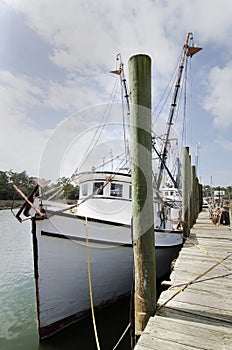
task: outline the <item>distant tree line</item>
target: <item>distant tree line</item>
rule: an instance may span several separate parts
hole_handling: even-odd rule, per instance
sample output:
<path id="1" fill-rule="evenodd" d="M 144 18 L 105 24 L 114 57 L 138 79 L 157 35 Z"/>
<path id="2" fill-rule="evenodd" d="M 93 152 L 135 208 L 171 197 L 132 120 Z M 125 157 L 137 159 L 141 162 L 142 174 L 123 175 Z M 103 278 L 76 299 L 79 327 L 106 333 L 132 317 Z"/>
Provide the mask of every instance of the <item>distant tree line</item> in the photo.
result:
<path id="1" fill-rule="evenodd" d="M 27 175 L 26 171 L 20 172 L 21 173 L 10 171 L 0 171 L 0 200 L 21 199 L 20 195 L 14 190 L 13 185 L 14 183 L 24 194 L 29 195 L 34 188 L 36 184 L 33 177 Z M 62 194 L 65 199 L 74 200 L 78 198 L 79 194 L 79 187 L 74 185 L 69 182 L 68 178 L 62 177 L 57 180 L 57 182 L 46 187 L 46 190 L 55 189 L 60 186 L 62 187 Z M 216 186 L 218 187 L 212 187 L 208 185 L 203 185 L 203 197 L 210 197 L 212 192 L 217 190 L 225 191 L 225 198 L 232 200 L 232 186 L 224 187 Z"/>
<path id="2" fill-rule="evenodd" d="M 225 191 L 225 195 L 224 198 L 230 200 L 232 199 L 232 186 L 222 187 L 220 186 L 212 187 L 209 185 L 204 185 L 203 188 L 203 196 L 206 197 L 210 197 L 214 195 L 214 191 Z"/>
<path id="3" fill-rule="evenodd" d="M 27 175 L 26 171 L 20 172 L 21 173 L 10 171 L 0 171 L 0 200 L 22 199 L 20 195 L 14 190 L 13 184 L 15 184 L 25 195 L 29 195 L 32 191 L 36 185 L 33 177 Z M 78 198 L 79 192 L 79 187 L 69 183 L 68 178 L 63 177 L 58 179 L 56 184 L 52 184 L 46 187 L 46 191 L 47 190 L 54 188 L 61 185 L 63 186 L 63 197 L 66 199 L 73 200 Z"/>

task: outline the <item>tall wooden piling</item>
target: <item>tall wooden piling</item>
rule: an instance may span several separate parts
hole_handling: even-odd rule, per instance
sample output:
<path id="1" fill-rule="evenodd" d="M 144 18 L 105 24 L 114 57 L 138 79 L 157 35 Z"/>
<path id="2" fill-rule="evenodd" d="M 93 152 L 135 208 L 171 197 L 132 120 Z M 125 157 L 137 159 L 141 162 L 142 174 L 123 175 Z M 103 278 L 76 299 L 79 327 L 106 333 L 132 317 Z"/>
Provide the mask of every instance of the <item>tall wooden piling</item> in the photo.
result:
<path id="1" fill-rule="evenodd" d="M 190 230 L 193 226 L 193 210 L 194 206 L 192 192 L 192 158 L 190 154 L 189 157 L 189 224 Z"/>
<path id="2" fill-rule="evenodd" d="M 196 179 L 196 207 L 197 211 L 196 216 L 196 221 L 199 214 L 200 210 L 200 196 L 199 191 L 200 189 L 199 184 L 199 180 L 197 176 Z"/>
<path id="3" fill-rule="evenodd" d="M 152 185 L 152 163 L 151 122 L 151 60 L 149 56 L 145 55 L 135 55 L 130 58 L 129 63 L 130 98 L 131 104 L 130 114 L 131 142 L 131 164 L 132 186 L 133 243 L 134 261 L 134 273 L 135 277 L 134 286 L 135 335 L 139 336 L 145 328 L 150 316 L 154 314 L 156 305 L 156 276 L 155 253 L 154 230 L 153 196 Z"/>
<path id="4" fill-rule="evenodd" d="M 183 234 L 184 238 L 189 236 L 190 228 L 190 164 L 189 151 L 189 147 L 183 147 L 182 152 L 182 216 Z"/>
<path id="5" fill-rule="evenodd" d="M 197 197 L 196 180 L 196 166 L 194 165 L 192 165 L 192 188 L 193 204 L 193 226 L 196 222 L 197 218 L 198 215 L 196 203 Z"/>

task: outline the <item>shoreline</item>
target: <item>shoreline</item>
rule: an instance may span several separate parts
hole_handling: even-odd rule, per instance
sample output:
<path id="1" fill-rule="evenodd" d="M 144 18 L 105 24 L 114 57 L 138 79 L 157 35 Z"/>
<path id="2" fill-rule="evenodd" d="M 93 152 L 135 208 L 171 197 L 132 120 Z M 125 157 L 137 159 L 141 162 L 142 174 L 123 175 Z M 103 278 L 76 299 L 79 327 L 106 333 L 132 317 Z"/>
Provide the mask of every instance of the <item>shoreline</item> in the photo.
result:
<path id="1" fill-rule="evenodd" d="M 14 201 L 11 199 L 7 200 L 0 200 L 0 210 L 12 209 L 12 205 L 14 204 L 13 210 L 14 209 L 16 209 L 20 207 L 24 204 L 25 201 L 23 200 L 14 200 Z M 72 205 L 76 203 L 76 200 L 68 200 L 66 201 L 67 205 Z"/>
<path id="2" fill-rule="evenodd" d="M 12 208 L 13 203 L 14 205 L 13 209 L 20 207 L 22 204 L 23 206 L 24 200 L 16 200 L 15 199 L 14 204 L 12 199 L 8 200 L 0 200 L 0 210 L 11 209 L 12 209 Z"/>

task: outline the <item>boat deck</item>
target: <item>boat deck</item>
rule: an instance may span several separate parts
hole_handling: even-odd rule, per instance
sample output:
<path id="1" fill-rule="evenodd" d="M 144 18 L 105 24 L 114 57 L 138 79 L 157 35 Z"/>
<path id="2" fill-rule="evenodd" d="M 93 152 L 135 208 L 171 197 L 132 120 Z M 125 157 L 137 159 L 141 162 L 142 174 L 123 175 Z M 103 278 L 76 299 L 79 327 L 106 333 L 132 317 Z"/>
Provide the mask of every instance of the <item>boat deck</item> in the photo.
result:
<path id="1" fill-rule="evenodd" d="M 215 226 L 209 218 L 209 211 L 204 211 L 199 214 L 197 222 L 191 230 L 189 238 L 185 243 L 180 253 L 170 278 L 170 287 L 162 293 L 158 301 L 158 309 L 155 316 L 150 318 L 148 323 L 134 350 L 146 350 L 150 349 L 169 350 L 208 349 L 227 350 L 232 349 L 232 236 L 232 232 L 228 226 Z"/>

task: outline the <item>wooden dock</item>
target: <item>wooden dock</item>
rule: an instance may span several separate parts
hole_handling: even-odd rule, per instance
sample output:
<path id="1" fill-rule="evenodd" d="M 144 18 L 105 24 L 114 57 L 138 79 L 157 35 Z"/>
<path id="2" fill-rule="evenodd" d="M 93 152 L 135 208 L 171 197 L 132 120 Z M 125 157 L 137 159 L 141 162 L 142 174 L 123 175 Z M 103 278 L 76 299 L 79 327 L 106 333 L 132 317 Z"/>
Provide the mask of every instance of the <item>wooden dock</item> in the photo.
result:
<path id="1" fill-rule="evenodd" d="M 196 223 L 191 230 L 189 238 L 185 243 L 176 262 L 170 278 L 171 282 L 171 286 L 165 291 L 161 295 L 158 301 L 158 308 L 155 316 L 150 318 L 148 323 L 134 350 L 148 350 L 152 349 L 163 350 L 180 350 L 197 349 L 228 350 L 232 348 L 232 232 L 228 226 L 215 226 L 209 218 L 208 210 L 200 213 Z"/>

